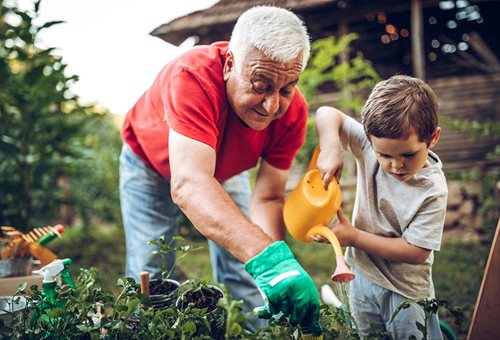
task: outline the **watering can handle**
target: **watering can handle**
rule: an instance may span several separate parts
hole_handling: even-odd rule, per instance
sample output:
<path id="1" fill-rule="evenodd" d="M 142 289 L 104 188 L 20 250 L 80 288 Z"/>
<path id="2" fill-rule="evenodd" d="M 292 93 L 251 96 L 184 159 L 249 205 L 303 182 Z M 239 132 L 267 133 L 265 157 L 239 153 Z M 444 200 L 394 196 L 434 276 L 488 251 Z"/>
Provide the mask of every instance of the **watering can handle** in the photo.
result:
<path id="1" fill-rule="evenodd" d="M 307 170 L 308 171 L 316 169 L 317 165 L 317 161 L 319 154 L 320 150 L 320 146 L 318 145 L 317 145 L 314 150 L 312 157 Z"/>

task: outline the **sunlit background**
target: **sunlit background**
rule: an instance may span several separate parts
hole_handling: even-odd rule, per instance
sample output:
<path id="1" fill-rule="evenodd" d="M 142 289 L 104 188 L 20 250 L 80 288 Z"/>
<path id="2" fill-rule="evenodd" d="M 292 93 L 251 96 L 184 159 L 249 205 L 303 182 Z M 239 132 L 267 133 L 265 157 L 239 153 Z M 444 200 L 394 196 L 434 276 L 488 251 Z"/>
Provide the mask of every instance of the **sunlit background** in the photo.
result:
<path id="1" fill-rule="evenodd" d="M 81 79 L 71 88 L 80 98 L 83 103 L 97 103 L 107 108 L 114 114 L 124 115 L 151 83 L 159 71 L 166 63 L 185 49 L 194 45 L 189 41 L 179 47 L 174 46 L 148 34 L 155 28 L 171 20 L 186 14 L 212 6 L 217 0 L 191 0 L 187 1 L 155 0 L 128 0 L 124 1 L 114 0 L 45 0 L 41 2 L 39 22 L 43 23 L 55 20 L 66 22 L 41 31 L 39 45 L 46 47 L 57 47 L 57 54 L 63 57 L 63 61 L 67 64 L 69 73 L 78 75 Z M 18 0 L 20 8 L 33 9 L 33 0 Z"/>

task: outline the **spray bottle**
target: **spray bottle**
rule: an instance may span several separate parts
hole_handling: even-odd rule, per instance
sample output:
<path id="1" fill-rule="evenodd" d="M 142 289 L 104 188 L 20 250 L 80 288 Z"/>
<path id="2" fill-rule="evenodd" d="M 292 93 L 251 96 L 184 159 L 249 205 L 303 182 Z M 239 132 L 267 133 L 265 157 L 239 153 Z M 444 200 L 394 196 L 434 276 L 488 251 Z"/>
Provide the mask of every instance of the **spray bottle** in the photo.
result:
<path id="1" fill-rule="evenodd" d="M 64 259 L 59 259 L 55 260 L 38 270 L 33 271 L 33 273 L 43 275 L 42 288 L 42 300 L 39 308 L 36 308 L 31 321 L 32 325 L 34 325 L 40 320 L 54 323 L 56 320 L 50 317 L 48 314 L 58 308 L 65 309 L 65 303 L 62 301 L 58 301 L 58 294 L 56 288 L 58 284 L 56 279 L 59 274 L 62 281 L 73 289 L 76 289 L 76 286 L 72 280 L 68 271 L 68 267 L 73 261 L 69 258 Z M 50 337 L 50 334 L 46 334 L 43 338 Z"/>

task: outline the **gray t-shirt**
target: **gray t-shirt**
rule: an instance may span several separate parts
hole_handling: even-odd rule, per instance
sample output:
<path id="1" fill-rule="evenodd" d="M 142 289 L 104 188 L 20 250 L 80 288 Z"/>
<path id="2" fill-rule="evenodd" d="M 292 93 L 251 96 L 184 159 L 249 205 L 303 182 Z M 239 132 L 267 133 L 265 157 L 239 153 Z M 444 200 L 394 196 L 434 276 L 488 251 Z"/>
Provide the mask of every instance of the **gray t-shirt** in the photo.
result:
<path id="1" fill-rule="evenodd" d="M 429 250 L 439 250 L 441 241 L 446 211 L 448 193 L 446 179 L 442 170 L 442 163 L 436 154 L 429 150 L 428 159 L 432 165 L 417 172 L 413 178 L 406 182 L 398 181 L 380 167 L 375 154 L 361 124 L 349 116 L 345 121 L 341 133 L 341 138 L 344 148 L 352 153 L 356 159 L 357 169 L 357 181 L 356 198 L 352 218 L 353 225 L 358 229 L 374 234 L 386 237 L 402 237 L 409 243 Z M 381 286 L 411 299 L 419 299 L 431 296 L 433 292 L 431 268 L 434 256 L 432 251 L 424 264 L 397 263 L 371 255 L 353 247 L 348 247 L 346 253 L 346 261 L 375 283 Z"/>

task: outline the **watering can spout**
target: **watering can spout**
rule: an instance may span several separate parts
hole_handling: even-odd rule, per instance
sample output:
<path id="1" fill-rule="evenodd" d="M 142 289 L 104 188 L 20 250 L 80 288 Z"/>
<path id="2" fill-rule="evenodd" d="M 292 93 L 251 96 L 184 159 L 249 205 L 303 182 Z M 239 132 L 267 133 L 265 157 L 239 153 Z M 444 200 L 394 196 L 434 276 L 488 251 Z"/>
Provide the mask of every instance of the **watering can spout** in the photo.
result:
<path id="1" fill-rule="evenodd" d="M 350 271 L 345 262 L 341 246 L 338 240 L 333 231 L 326 227 L 322 226 L 315 226 L 309 230 L 308 235 L 307 233 L 309 239 L 314 235 L 319 235 L 327 239 L 331 244 L 333 248 L 334 252 L 336 256 L 336 268 L 334 273 L 331 278 L 333 282 L 338 282 L 343 283 L 351 281 L 355 278 L 355 274 Z"/>

